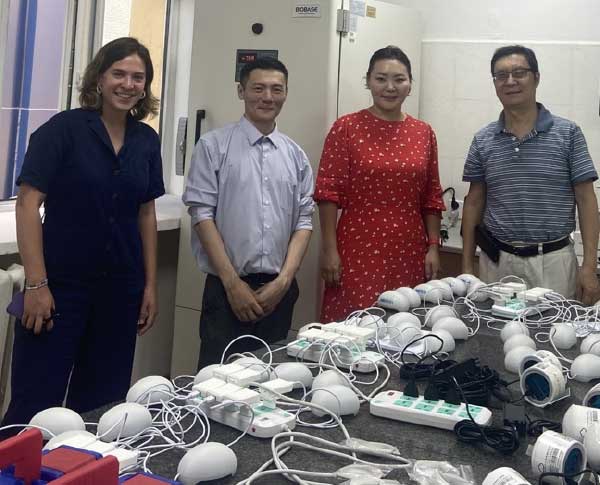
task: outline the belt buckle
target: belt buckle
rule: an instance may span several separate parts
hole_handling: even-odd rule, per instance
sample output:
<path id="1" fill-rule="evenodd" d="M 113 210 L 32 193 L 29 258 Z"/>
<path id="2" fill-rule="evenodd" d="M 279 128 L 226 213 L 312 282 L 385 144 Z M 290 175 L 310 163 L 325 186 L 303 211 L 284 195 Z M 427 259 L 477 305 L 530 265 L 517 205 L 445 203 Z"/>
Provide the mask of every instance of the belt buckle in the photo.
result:
<path id="1" fill-rule="evenodd" d="M 544 245 L 543 243 L 539 243 L 537 244 L 538 250 L 538 255 L 542 255 L 544 254 L 543 249 L 544 249 Z"/>

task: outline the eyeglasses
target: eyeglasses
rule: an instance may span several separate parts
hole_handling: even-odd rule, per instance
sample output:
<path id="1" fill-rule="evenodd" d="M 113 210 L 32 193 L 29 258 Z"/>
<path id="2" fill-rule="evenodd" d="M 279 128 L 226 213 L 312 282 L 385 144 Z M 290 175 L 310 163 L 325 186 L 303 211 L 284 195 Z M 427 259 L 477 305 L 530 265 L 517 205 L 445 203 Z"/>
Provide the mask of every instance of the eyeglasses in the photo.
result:
<path id="1" fill-rule="evenodd" d="M 506 82 L 512 74 L 512 79 L 523 79 L 527 76 L 529 72 L 533 72 L 533 69 L 529 68 L 518 68 L 512 71 L 499 71 L 493 74 L 493 80 L 496 82 Z"/>

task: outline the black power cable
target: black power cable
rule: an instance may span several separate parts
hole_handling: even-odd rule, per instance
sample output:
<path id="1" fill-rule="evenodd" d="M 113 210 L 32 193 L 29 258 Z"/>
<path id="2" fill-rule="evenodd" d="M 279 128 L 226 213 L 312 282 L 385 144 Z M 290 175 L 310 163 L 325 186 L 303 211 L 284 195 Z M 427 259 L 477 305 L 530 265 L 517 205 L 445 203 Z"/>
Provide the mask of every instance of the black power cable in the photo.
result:
<path id="1" fill-rule="evenodd" d="M 491 448 L 504 454 L 511 454 L 519 448 L 519 438 L 517 430 L 514 426 L 503 428 L 485 427 L 485 431 L 475 420 L 469 410 L 469 404 L 477 402 L 486 405 L 492 390 L 507 389 L 511 383 L 502 380 L 496 371 L 486 366 L 480 366 L 478 359 L 470 359 L 461 363 L 452 362 L 442 366 L 440 362 L 431 364 L 422 364 L 426 358 L 435 358 L 437 351 L 426 357 L 422 357 L 415 363 L 406 362 L 405 354 L 409 346 L 427 338 L 435 338 L 443 344 L 443 340 L 432 334 L 416 339 L 405 346 L 400 355 L 403 366 L 401 370 L 409 381 L 404 390 L 404 394 L 415 397 L 420 394 L 416 382 L 417 376 L 423 379 L 429 374 L 429 381 L 423 397 L 429 400 L 436 400 L 443 399 L 449 403 L 457 404 L 464 402 L 469 420 L 462 420 L 455 425 L 454 430 L 457 437 L 461 442 L 476 443 L 483 443 Z"/>
<path id="2" fill-rule="evenodd" d="M 400 355 L 403 365 L 400 370 L 400 378 L 411 380 L 428 379 L 428 384 L 426 393 L 451 403 L 456 403 L 460 401 L 451 379 L 455 379 L 467 399 L 473 404 L 487 406 L 491 395 L 504 402 L 509 402 L 513 399 L 507 387 L 514 382 L 507 382 L 500 378 L 498 372 L 487 366 L 480 365 L 478 359 L 472 358 L 459 363 L 451 360 L 438 362 L 430 364 L 423 364 L 423 358 L 415 363 L 407 363 L 404 358 L 405 347 Z"/>
<path id="3" fill-rule="evenodd" d="M 518 449 L 520 443 L 516 428 L 512 427 L 503 428 L 491 427 L 482 427 L 476 422 L 471 413 L 469 407 L 469 403 L 455 378 L 452 378 L 456 389 L 460 393 L 470 420 L 462 420 L 455 425 L 454 431 L 459 441 L 470 443 L 483 443 L 491 448 L 504 454 L 511 454 Z"/>
<path id="4" fill-rule="evenodd" d="M 538 485 L 545 485 L 544 479 L 548 477 L 561 477 L 567 485 L 576 485 L 580 482 L 574 479 L 584 474 L 589 473 L 594 480 L 595 485 L 600 485 L 600 481 L 597 473 L 590 469 L 586 469 L 582 471 L 574 474 L 567 475 L 563 473 L 551 472 L 545 472 L 540 475 L 538 479 Z"/>
<path id="5" fill-rule="evenodd" d="M 460 207 L 458 202 L 456 201 L 455 194 L 455 189 L 452 187 L 448 187 L 443 191 L 442 196 L 443 197 L 447 192 L 451 192 L 451 201 L 450 206 L 452 210 L 456 210 Z"/>
<path id="6" fill-rule="evenodd" d="M 400 358 L 403 365 L 401 369 L 408 377 L 409 382 L 405 387 L 403 391 L 404 394 L 412 397 L 419 397 L 419 390 L 416 381 L 416 375 L 422 368 L 431 375 L 430 365 L 421 364 L 424 360 L 429 358 L 436 359 L 435 355 L 441 351 L 444 341 L 439 336 L 432 334 L 426 334 L 409 342 L 409 343 L 405 345 L 400 354 Z M 438 349 L 430 354 L 426 352 L 424 356 L 420 357 L 416 364 L 409 363 L 405 361 L 405 354 L 410 347 L 419 342 L 428 338 L 432 338 L 439 341 L 440 345 Z M 427 396 L 427 392 L 424 398 L 429 399 L 434 399 Z"/>
<path id="7" fill-rule="evenodd" d="M 544 431 L 549 430 L 561 433 L 562 427 L 562 423 L 544 419 L 536 419 L 532 420 L 527 414 L 525 416 L 528 422 L 527 427 L 527 434 L 530 436 L 537 436 L 541 435 Z"/>

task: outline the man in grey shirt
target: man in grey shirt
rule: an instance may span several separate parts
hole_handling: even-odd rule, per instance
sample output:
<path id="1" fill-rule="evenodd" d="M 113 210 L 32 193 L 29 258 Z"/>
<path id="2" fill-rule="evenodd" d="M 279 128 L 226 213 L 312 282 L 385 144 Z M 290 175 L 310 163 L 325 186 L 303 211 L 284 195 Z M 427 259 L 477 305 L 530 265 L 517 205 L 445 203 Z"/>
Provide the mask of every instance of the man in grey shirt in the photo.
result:
<path id="1" fill-rule="evenodd" d="M 286 99 L 288 74 L 286 67 L 279 60 L 264 58 L 245 65 L 240 74 L 238 96 L 244 103 L 244 114 L 238 122 L 210 132 L 201 137 L 194 150 L 183 198 L 192 219 L 192 249 L 201 270 L 207 273 L 200 322 L 201 343 L 199 368 L 219 361 L 227 344 L 240 335 L 252 334 L 270 343 L 286 338 L 298 292 L 295 276 L 307 248 L 312 231 L 313 198 L 313 177 L 311 167 L 303 150 L 288 137 L 278 131 L 275 121 Z M 230 348 L 232 352 L 248 351 L 257 347 L 257 341 L 243 339 Z"/>
<path id="2" fill-rule="evenodd" d="M 465 201 L 463 219 L 463 271 L 472 273 L 476 242 L 482 249 L 479 264 L 481 278 L 490 284 L 509 274 L 523 278 L 528 285 L 549 288 L 568 298 L 578 297 L 586 304 L 594 303 L 600 296 L 596 273 L 599 230 L 598 209 L 593 183 L 598 178 L 583 135 L 579 127 L 571 121 L 554 115 L 535 99 L 540 76 L 535 52 L 523 46 L 516 45 L 498 48 L 491 59 L 491 71 L 497 95 L 503 106 L 500 118 L 483 128 L 474 136 L 464 168 L 463 179 L 471 184 Z M 570 235 L 575 228 L 575 208 L 577 208 L 584 249 L 583 264 L 579 269 Z"/>

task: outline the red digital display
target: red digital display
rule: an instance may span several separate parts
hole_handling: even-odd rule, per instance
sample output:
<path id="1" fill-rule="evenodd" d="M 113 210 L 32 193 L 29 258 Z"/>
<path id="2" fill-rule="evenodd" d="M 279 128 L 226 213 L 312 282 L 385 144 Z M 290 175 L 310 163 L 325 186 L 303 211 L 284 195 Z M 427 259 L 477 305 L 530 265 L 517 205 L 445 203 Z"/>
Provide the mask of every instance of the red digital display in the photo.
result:
<path id="1" fill-rule="evenodd" d="M 238 62 L 243 63 L 249 63 L 255 61 L 257 57 L 256 53 L 240 53 L 238 57 Z"/>
<path id="2" fill-rule="evenodd" d="M 243 67 L 248 64 L 256 61 L 261 58 L 268 57 L 276 59 L 278 58 L 278 50 L 269 50 L 247 49 L 237 49 L 235 59 L 236 59 L 235 82 L 239 82 L 240 78 L 240 73 Z"/>

